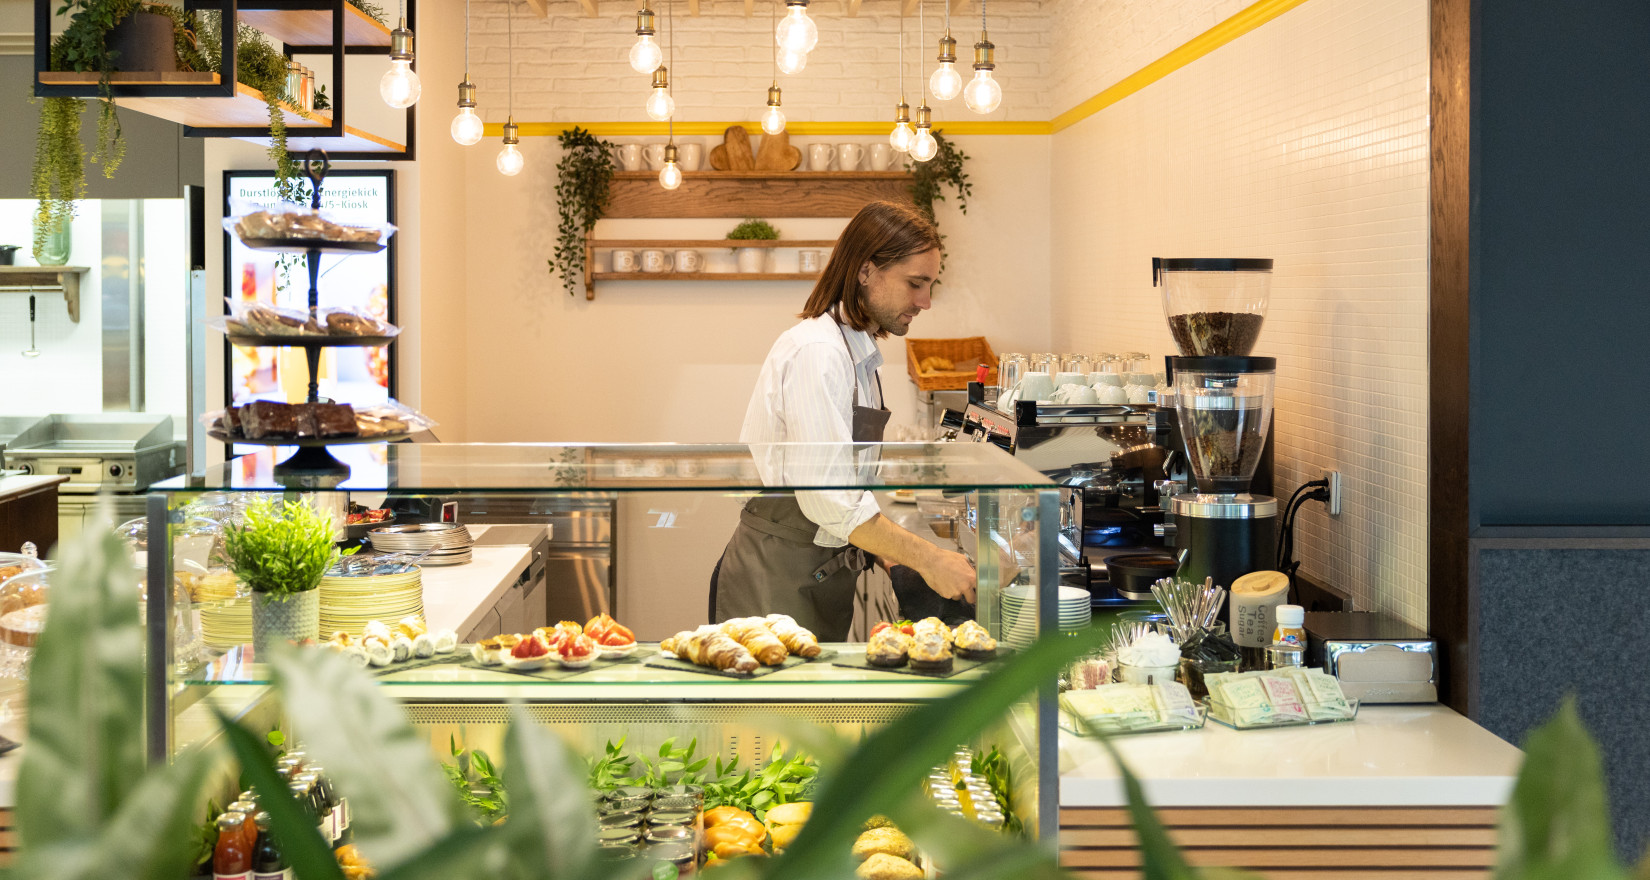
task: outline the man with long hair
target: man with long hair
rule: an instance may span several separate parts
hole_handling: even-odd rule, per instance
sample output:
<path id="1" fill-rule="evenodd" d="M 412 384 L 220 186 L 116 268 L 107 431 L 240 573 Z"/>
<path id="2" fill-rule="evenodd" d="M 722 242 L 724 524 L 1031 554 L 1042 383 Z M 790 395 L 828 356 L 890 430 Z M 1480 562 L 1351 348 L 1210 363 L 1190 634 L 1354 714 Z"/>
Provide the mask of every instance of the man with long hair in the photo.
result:
<path id="1" fill-rule="evenodd" d="M 848 223 L 800 316 L 801 322 L 781 335 L 765 359 L 739 438 L 752 446 L 766 482 L 798 486 L 832 486 L 853 479 L 852 446 L 786 447 L 767 444 L 873 444 L 881 442 L 888 417 L 877 369 L 884 362 L 874 340 L 908 333 L 913 318 L 931 306 L 931 291 L 940 266 L 940 239 L 932 224 L 911 206 L 873 201 Z M 712 579 L 711 610 L 714 620 L 774 613 L 788 614 L 827 641 L 845 641 L 852 621 L 857 580 L 873 559 L 914 569 L 938 596 L 974 603 L 976 572 L 963 554 L 945 551 L 883 517 L 872 493 L 861 490 L 802 489 L 750 499 Z"/>

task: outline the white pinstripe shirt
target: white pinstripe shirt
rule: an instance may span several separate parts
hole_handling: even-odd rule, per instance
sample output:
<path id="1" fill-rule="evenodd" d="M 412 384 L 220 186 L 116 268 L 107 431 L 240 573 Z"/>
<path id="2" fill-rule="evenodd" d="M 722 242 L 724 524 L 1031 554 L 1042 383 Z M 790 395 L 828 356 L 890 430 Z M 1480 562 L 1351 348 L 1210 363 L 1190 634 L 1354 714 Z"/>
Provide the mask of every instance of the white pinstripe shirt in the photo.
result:
<path id="1" fill-rule="evenodd" d="M 875 374 L 884 361 L 871 334 L 839 326 L 829 314 L 799 322 L 778 338 L 766 358 L 748 406 L 740 437 L 741 443 L 850 443 L 852 439 L 852 397 L 857 386 L 859 406 L 874 408 L 883 406 Z M 826 547 L 846 546 L 850 532 L 880 512 L 875 498 L 867 491 L 798 491 L 795 496 L 804 514 L 820 527 L 813 543 Z M 779 468 L 763 470 L 764 479 L 775 481 L 784 476 L 816 485 L 834 480 L 798 474 L 794 457 Z M 805 469 L 815 475 L 823 467 L 833 471 L 849 464 L 845 458 L 833 464 L 812 461 Z"/>

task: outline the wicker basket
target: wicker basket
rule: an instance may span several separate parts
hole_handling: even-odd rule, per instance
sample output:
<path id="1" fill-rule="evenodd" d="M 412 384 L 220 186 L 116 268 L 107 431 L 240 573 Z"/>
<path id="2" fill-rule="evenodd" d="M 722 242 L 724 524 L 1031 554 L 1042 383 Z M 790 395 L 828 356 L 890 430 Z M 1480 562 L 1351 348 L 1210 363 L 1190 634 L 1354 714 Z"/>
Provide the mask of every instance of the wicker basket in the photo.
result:
<path id="1" fill-rule="evenodd" d="M 984 336 L 952 339 L 920 339 L 910 338 L 906 340 L 908 374 L 915 385 L 922 391 L 963 390 L 976 378 L 976 367 L 982 363 L 988 366 L 987 385 L 996 382 L 997 357 Z M 954 367 L 951 371 L 919 371 L 919 363 L 930 355 L 952 360 Z"/>

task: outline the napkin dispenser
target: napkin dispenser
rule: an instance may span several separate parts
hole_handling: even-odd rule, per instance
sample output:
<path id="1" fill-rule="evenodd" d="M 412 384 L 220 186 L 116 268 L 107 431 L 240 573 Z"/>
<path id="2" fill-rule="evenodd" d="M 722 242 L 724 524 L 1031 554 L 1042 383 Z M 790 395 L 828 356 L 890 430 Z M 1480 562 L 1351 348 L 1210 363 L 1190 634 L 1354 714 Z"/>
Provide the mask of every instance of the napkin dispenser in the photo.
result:
<path id="1" fill-rule="evenodd" d="M 1368 704 L 1436 702 L 1439 673 L 1437 643 L 1423 632 L 1390 615 L 1370 612 L 1315 612 L 1306 614 L 1305 626 L 1308 636 L 1308 663 L 1324 670 L 1338 679 L 1347 698 Z"/>

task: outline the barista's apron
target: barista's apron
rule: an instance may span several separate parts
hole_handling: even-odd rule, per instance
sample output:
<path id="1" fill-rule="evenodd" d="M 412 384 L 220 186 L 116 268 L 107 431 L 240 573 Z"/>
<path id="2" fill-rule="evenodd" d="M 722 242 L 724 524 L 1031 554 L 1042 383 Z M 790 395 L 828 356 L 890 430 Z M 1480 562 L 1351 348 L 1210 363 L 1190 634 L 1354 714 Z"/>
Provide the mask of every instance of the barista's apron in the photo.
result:
<path id="1" fill-rule="evenodd" d="M 713 621 L 778 613 L 789 615 L 824 641 L 846 641 L 853 618 L 856 587 L 860 573 L 871 567 L 871 558 L 856 546 L 823 547 L 813 543 L 819 527 L 805 516 L 792 493 L 753 497 L 741 512 L 740 520 L 711 581 L 710 608 Z M 875 409 L 859 406 L 856 376 L 852 396 L 852 441 L 856 443 L 881 443 L 891 413 L 885 406 Z M 883 388 L 877 375 L 879 396 Z"/>

